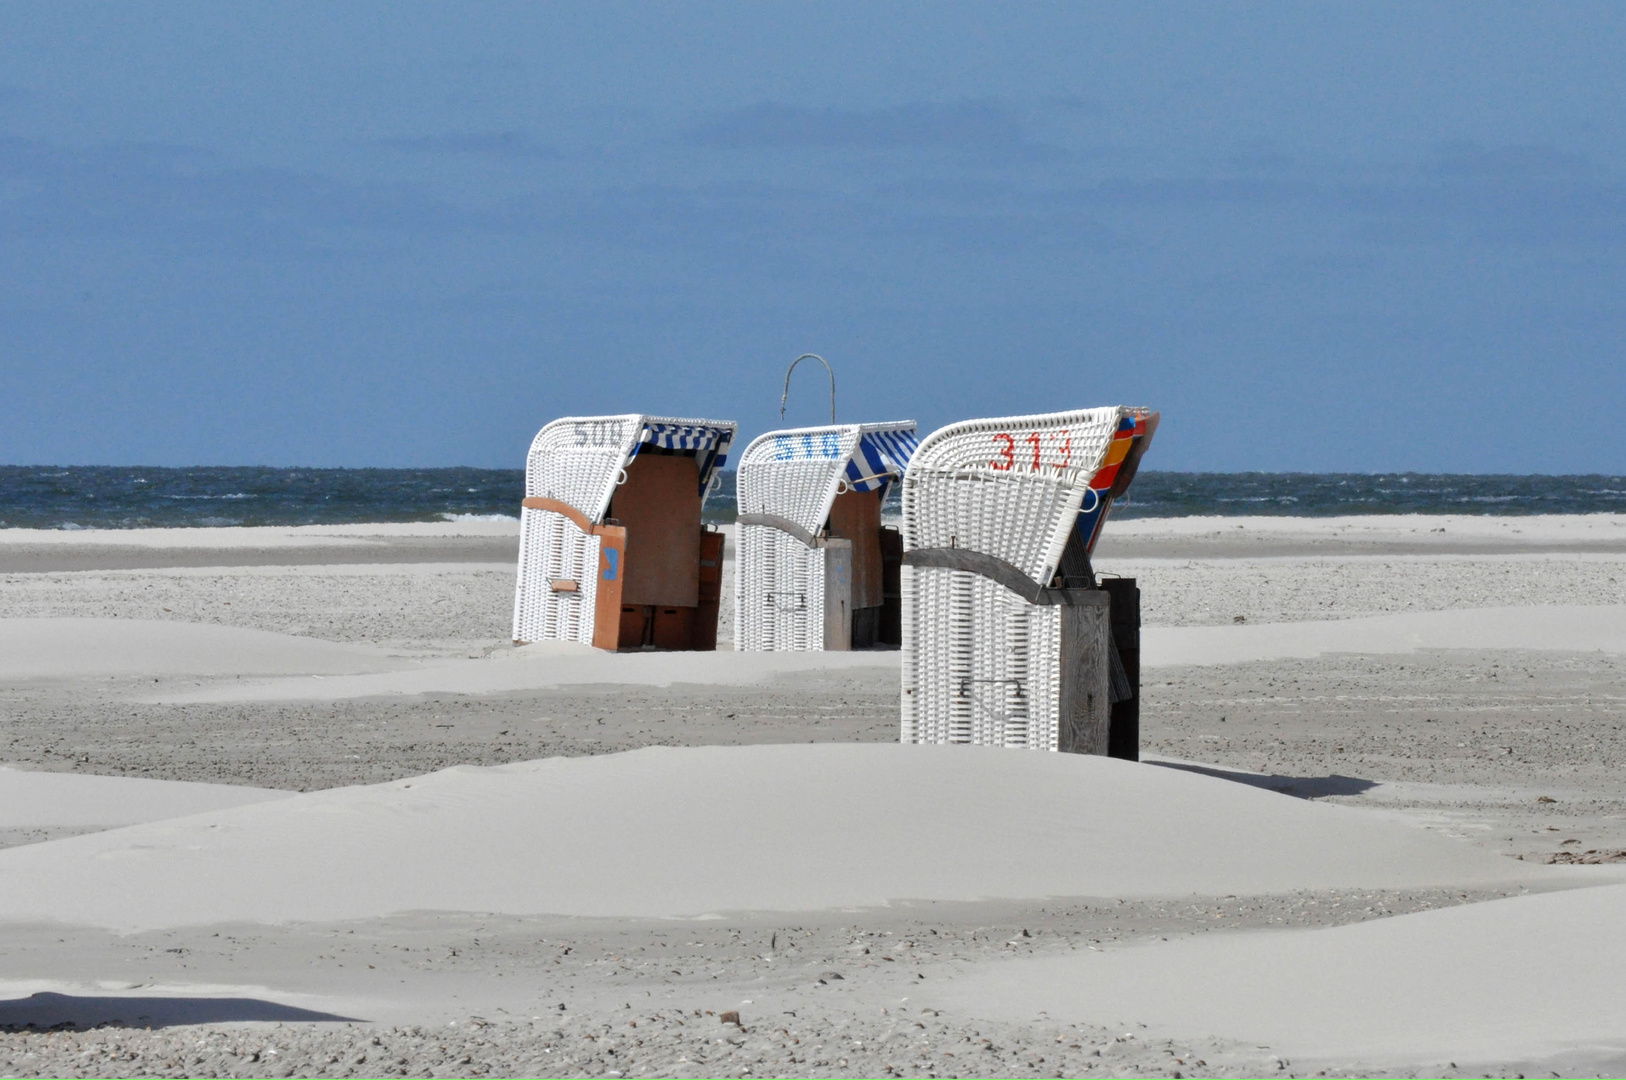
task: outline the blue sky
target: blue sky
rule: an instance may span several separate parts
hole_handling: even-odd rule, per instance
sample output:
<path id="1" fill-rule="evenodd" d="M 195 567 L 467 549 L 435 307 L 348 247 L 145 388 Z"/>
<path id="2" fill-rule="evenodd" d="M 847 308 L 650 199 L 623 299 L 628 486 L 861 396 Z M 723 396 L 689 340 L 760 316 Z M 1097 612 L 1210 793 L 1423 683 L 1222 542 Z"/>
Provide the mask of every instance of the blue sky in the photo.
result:
<path id="1" fill-rule="evenodd" d="M 520 466 L 529 436 L 555 415 L 637 411 L 735 418 L 748 436 L 776 425 L 784 366 L 807 350 L 836 365 L 843 420 L 916 417 L 925 429 L 966 417 L 1116 403 L 1150 404 L 1166 416 L 1148 468 L 1626 472 L 1626 6 L 1615 4 L 440 4 L 0 4 L 0 463 Z M 792 391 L 790 421 L 818 422 L 826 392 L 805 364 Z"/>

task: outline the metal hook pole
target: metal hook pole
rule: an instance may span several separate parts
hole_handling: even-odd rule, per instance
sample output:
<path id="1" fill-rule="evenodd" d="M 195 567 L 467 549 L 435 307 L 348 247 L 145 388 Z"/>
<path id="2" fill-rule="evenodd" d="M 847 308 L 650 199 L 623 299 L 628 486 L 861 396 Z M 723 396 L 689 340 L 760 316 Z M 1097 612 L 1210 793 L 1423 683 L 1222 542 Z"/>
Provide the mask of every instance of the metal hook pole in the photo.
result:
<path id="1" fill-rule="evenodd" d="M 781 421 L 784 421 L 791 375 L 795 368 L 802 360 L 809 359 L 817 360 L 826 368 L 830 381 L 830 390 L 831 424 L 836 423 L 836 414 L 835 399 L 836 393 L 835 378 L 830 365 L 822 357 L 815 354 L 803 354 L 795 359 L 787 370 L 781 405 Z"/>

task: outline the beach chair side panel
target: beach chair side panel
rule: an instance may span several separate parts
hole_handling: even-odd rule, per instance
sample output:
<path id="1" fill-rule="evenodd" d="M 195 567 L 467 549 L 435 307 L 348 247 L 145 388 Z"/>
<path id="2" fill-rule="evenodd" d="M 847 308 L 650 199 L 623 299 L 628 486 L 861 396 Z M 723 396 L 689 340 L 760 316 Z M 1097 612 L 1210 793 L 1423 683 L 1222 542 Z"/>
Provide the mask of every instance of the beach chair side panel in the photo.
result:
<path id="1" fill-rule="evenodd" d="M 1057 746 L 1059 679 L 1056 662 L 1059 625 L 1057 609 L 1026 604 L 999 584 L 975 574 L 941 568 L 905 567 L 903 588 L 905 628 L 915 620 L 938 629 L 936 633 L 905 633 L 902 741 L 910 743 L 960 743 L 1054 750 Z"/>
<path id="2" fill-rule="evenodd" d="M 601 545 L 599 536 L 588 534 L 566 516 L 551 511 L 523 508 L 521 527 L 521 579 L 531 585 L 516 590 L 513 640 L 523 642 L 550 640 L 573 641 L 589 645 L 593 643 Z"/>
<path id="3" fill-rule="evenodd" d="M 568 514 L 528 507 L 521 509 L 521 543 L 515 599 L 513 641 L 565 640 L 593 644 L 602 539 L 592 534 L 592 523 L 599 520 L 643 430 L 644 418 L 638 413 L 605 417 L 565 418 L 548 423 L 536 436 L 527 455 L 525 497 L 558 501 L 580 515 L 580 522 Z"/>
<path id="4" fill-rule="evenodd" d="M 822 650 L 824 646 L 824 552 L 775 527 L 742 523 L 739 527 L 735 596 L 736 649 L 744 651 Z M 814 536 L 819 535 L 861 432 L 856 425 L 769 433 L 752 441 L 739 463 L 739 512 L 764 513 L 782 517 Z"/>
<path id="5" fill-rule="evenodd" d="M 823 650 L 824 549 L 810 548 L 784 531 L 762 526 L 741 526 L 736 589 L 736 648 L 743 651 Z"/>

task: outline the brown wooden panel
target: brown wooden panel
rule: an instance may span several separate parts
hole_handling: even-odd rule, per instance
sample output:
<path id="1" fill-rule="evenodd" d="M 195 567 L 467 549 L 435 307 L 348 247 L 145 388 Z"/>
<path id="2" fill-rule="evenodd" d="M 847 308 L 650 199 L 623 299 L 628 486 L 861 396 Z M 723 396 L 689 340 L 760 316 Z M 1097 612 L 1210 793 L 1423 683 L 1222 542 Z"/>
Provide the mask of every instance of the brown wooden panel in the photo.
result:
<path id="1" fill-rule="evenodd" d="M 877 641 L 882 644 L 901 645 L 901 570 L 903 559 L 903 547 L 901 535 L 897 528 L 883 526 L 880 536 L 882 555 L 884 602 L 877 632 Z"/>
<path id="2" fill-rule="evenodd" d="M 609 512 L 627 532 L 625 582 L 621 601 L 626 604 L 692 607 L 698 605 L 701 523 L 701 505 L 697 465 L 694 458 L 647 453 L 636 456 L 626 469 L 627 481 L 616 489 Z"/>
<path id="3" fill-rule="evenodd" d="M 725 535 L 720 532 L 703 532 L 701 536 L 701 560 L 699 596 L 692 647 L 697 650 L 714 651 L 716 647 L 722 581 Z"/>
<path id="4" fill-rule="evenodd" d="M 824 542 L 824 604 L 823 649 L 827 651 L 849 651 L 852 647 L 852 542 L 846 539 L 830 538 Z"/>
<path id="5" fill-rule="evenodd" d="M 1058 749 L 1062 751 L 1105 756 L 1110 749 L 1110 694 L 1109 653 L 1112 648 L 1109 604 L 1093 603 L 1086 605 L 1062 605 L 1060 613 L 1058 731 Z M 1107 594 L 1088 589 L 1091 595 L 1105 599 Z"/>
<path id="6" fill-rule="evenodd" d="M 883 567 L 880 538 L 881 520 L 881 492 L 849 491 L 834 498 L 829 518 L 830 537 L 850 540 L 853 544 L 851 605 L 855 608 L 878 607 L 884 603 Z"/>
<path id="7" fill-rule="evenodd" d="M 626 530 L 616 526 L 596 526 L 593 531 L 600 537 L 600 547 L 596 590 L 593 646 L 603 649 L 614 650 L 620 647 L 621 606 L 624 577 Z"/>
<path id="8" fill-rule="evenodd" d="M 648 642 L 651 619 L 651 609 L 643 605 L 624 605 L 620 608 L 618 647 L 622 649 L 638 649 Z"/>
<path id="9" fill-rule="evenodd" d="M 1102 578 L 1100 585 L 1111 597 L 1110 617 L 1113 642 L 1131 690 L 1130 698 L 1111 703 L 1111 712 L 1108 755 L 1133 761 L 1139 759 L 1140 627 L 1140 591 L 1134 578 Z"/>
<path id="10" fill-rule="evenodd" d="M 653 621 L 652 644 L 661 649 L 686 650 L 692 649 L 697 608 L 691 607 L 674 607 L 661 605 L 654 608 Z"/>

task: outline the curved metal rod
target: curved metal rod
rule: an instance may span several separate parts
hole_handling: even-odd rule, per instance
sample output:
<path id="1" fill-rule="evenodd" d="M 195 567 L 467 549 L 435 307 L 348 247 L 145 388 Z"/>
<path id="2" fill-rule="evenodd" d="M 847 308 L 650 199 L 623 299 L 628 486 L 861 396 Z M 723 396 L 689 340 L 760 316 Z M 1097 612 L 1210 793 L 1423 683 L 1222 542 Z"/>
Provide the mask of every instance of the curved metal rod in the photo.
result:
<path id="1" fill-rule="evenodd" d="M 988 554 L 958 547 L 912 549 L 903 554 L 904 565 L 941 568 L 974 573 L 994 581 L 1015 593 L 1031 604 L 1043 606 L 1109 606 L 1110 598 L 1106 592 L 1093 589 L 1048 588 L 1040 585 L 1011 563 Z"/>
<path id="2" fill-rule="evenodd" d="M 781 421 L 784 421 L 791 375 L 795 368 L 802 360 L 809 359 L 817 360 L 826 368 L 830 382 L 830 390 L 831 420 L 832 426 L 836 421 L 836 413 L 835 400 L 836 393 L 835 378 L 830 365 L 822 357 L 815 354 L 803 354 L 795 359 L 787 370 L 781 405 Z"/>

